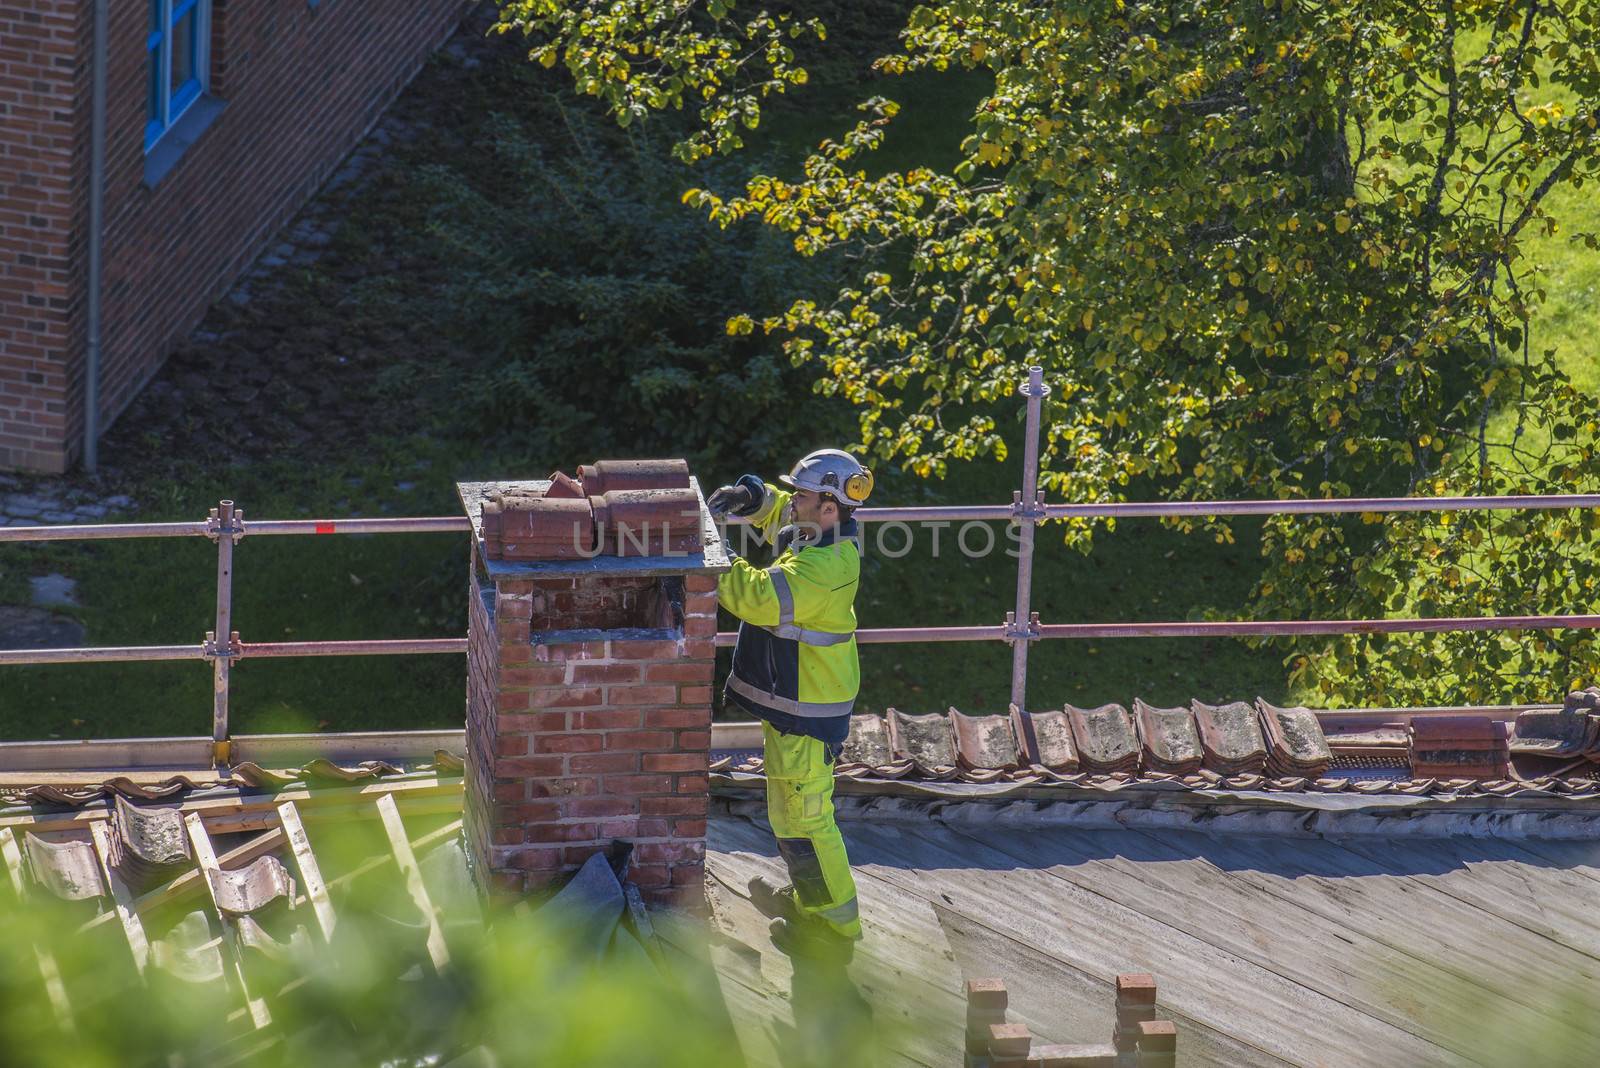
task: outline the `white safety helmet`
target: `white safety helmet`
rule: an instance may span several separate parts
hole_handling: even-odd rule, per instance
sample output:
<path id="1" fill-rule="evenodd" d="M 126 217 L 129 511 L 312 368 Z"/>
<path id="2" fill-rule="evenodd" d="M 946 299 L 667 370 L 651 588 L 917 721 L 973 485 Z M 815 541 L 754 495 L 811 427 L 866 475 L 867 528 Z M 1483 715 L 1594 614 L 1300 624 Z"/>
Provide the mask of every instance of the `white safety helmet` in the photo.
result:
<path id="1" fill-rule="evenodd" d="M 874 481 L 872 473 L 848 453 L 835 449 L 821 449 L 808 454 L 797 463 L 789 475 L 780 477 L 779 481 L 788 486 L 830 495 L 843 506 L 852 508 L 864 502 L 871 493 Z"/>

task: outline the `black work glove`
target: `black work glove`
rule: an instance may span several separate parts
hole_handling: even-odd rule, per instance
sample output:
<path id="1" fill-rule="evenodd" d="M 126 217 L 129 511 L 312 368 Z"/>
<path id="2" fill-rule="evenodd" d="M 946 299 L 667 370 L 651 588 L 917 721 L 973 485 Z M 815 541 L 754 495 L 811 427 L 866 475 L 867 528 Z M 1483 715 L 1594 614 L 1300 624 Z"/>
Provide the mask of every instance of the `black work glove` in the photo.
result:
<path id="1" fill-rule="evenodd" d="M 765 498 L 765 486 L 759 476 L 748 474 L 743 476 L 734 484 L 718 488 L 707 499 L 707 507 L 715 517 L 730 514 L 743 517 L 754 514 L 760 507 Z"/>

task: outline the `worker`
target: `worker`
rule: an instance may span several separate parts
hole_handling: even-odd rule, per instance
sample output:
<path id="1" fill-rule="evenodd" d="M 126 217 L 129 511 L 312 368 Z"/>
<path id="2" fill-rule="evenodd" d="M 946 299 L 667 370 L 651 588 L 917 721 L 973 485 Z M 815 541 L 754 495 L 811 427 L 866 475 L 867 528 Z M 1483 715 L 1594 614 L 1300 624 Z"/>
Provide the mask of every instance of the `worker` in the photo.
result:
<path id="1" fill-rule="evenodd" d="M 861 933 L 856 891 L 843 839 L 833 816 L 834 769 L 847 735 L 859 681 L 854 604 L 859 584 L 860 558 L 853 510 L 869 497 L 873 474 L 844 451 L 824 448 L 801 458 L 779 488 L 750 473 L 712 493 L 707 503 L 713 514 L 737 516 L 755 527 L 777 550 L 776 562 L 763 570 L 738 557 L 718 582 L 718 602 L 741 621 L 725 701 L 762 721 L 768 817 L 790 877 L 788 886 L 760 877 L 750 882 L 751 901 L 771 919 L 773 943 L 788 953 L 848 960 Z"/>

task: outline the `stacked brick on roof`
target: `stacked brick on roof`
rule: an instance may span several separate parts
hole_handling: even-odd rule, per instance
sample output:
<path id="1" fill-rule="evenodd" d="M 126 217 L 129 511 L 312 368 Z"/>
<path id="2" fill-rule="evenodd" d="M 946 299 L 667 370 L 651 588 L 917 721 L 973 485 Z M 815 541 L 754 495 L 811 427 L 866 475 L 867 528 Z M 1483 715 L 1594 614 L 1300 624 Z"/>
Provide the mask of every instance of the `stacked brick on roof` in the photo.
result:
<path id="1" fill-rule="evenodd" d="M 1503 721 L 1467 716 L 1448 716 L 1416 720 L 1411 725 L 1411 771 L 1415 778 L 1456 777 L 1503 779 L 1509 774 L 1508 725 Z"/>

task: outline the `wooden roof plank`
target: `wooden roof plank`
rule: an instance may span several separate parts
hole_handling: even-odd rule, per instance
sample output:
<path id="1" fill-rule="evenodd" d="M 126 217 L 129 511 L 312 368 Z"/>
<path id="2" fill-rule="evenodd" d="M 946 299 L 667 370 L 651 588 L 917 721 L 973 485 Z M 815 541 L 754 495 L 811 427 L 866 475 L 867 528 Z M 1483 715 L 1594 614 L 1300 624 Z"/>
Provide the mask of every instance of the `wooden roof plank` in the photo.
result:
<path id="1" fill-rule="evenodd" d="M 1454 985 L 1450 997 L 1489 992 L 1506 1003 L 1530 1010 L 1529 1025 L 1542 1026 L 1541 1020 L 1556 1019 L 1568 1026 L 1594 1031 L 1596 1022 L 1576 1005 L 1547 995 L 1552 974 L 1568 974 L 1584 983 L 1600 998 L 1600 988 L 1581 978 L 1594 962 L 1579 950 L 1547 939 L 1404 874 L 1416 870 L 1417 860 L 1398 857 L 1385 864 L 1346 850 L 1347 838 L 1334 841 L 1301 840 L 1293 850 L 1287 842 L 1234 835 L 1209 836 L 1193 832 L 1114 832 L 1101 848 L 1118 848 L 1133 861 L 1177 853 L 1197 857 L 1264 898 L 1291 902 L 1351 931 L 1341 942 L 1363 934 L 1419 961 L 1433 973 L 1432 988 L 1448 977 Z M 1458 850 L 1475 850 L 1478 839 L 1457 841 Z M 1471 932 L 1471 937 L 1439 937 L 1450 932 Z M 1441 988 L 1422 1000 L 1447 995 Z"/>
<path id="2" fill-rule="evenodd" d="M 213 846 L 200 815 L 194 811 L 185 815 L 185 825 L 214 908 L 223 932 L 221 943 L 227 970 L 244 999 L 253 1026 L 257 1029 L 266 1028 L 271 1022 L 271 1016 L 264 999 L 251 995 L 233 924 L 218 902 L 218 881 L 221 869 Z"/>
<path id="3" fill-rule="evenodd" d="M 1079 1043 L 1109 1036 L 1114 1017 L 1114 976 L 1102 978 L 1040 950 L 1025 939 L 987 926 L 983 917 L 971 917 L 946 905 L 941 894 L 946 878 L 969 877 L 981 884 L 988 871 L 956 872 L 943 868 L 918 884 L 901 885 L 861 834 L 894 833 L 894 828 L 845 824 L 867 932 L 850 970 L 884 1025 L 915 1029 L 947 1053 L 942 1060 L 925 1051 L 919 1059 L 948 1063 L 948 1051 L 961 1049 L 965 1014 L 963 980 L 997 974 L 1007 979 L 1016 1014 L 1040 1039 Z M 708 828 L 708 867 L 715 881 L 740 886 L 750 874 L 775 874 L 783 870 L 765 825 L 738 818 L 718 818 Z M 788 961 L 768 945 L 764 920 L 749 906 L 731 916 L 734 937 L 762 950 L 750 965 L 730 951 L 723 951 L 717 966 L 725 978 L 764 986 L 774 1002 L 767 1014 L 781 1020 L 787 1016 Z M 1289 1063 L 1196 1021 L 1184 1021 L 1185 1060 L 1241 1068 L 1284 1068 Z M 1008 906 L 1002 893 L 990 906 L 1000 911 Z M 719 925 L 731 919 L 719 908 Z M 896 1055 L 897 1041 L 885 1054 Z"/>
<path id="4" fill-rule="evenodd" d="M 1341 839 L 1339 844 L 1378 865 L 1407 873 L 1407 878 L 1468 903 L 1500 919 L 1585 954 L 1588 959 L 1570 964 L 1567 969 L 1600 983 L 1600 931 L 1594 923 L 1594 888 L 1591 880 L 1553 865 L 1526 863 L 1527 854 L 1517 852 L 1507 843 L 1492 839 L 1471 839 L 1471 850 L 1463 850 L 1453 839 L 1422 839 L 1392 844 L 1360 838 Z"/>
<path id="5" fill-rule="evenodd" d="M 449 954 L 438 919 L 438 914 L 428 894 L 394 797 L 385 793 L 377 799 L 377 807 L 396 862 L 405 879 L 408 892 L 423 915 L 428 926 L 427 944 L 430 957 L 436 969 L 442 973 L 449 966 Z"/>
<path id="6" fill-rule="evenodd" d="M 1121 834 L 1113 841 L 1061 828 L 1030 834 L 1025 842 L 1011 835 L 992 836 L 994 847 L 1089 890 L 1109 897 L 1362 1012 L 1467 1057 L 1482 1050 L 1475 1033 L 1479 1009 L 1458 996 L 1432 996 L 1422 978 L 1441 969 L 1437 954 L 1425 943 L 1413 941 L 1402 950 L 1373 936 L 1388 914 L 1380 910 L 1355 910 L 1340 923 L 1308 908 L 1292 897 L 1272 895 L 1206 860 L 1207 847 L 1163 856 L 1153 848 L 1139 853 L 1135 835 Z M 1558 1033 L 1568 1042 L 1593 1043 L 1600 1037 L 1600 1027 L 1538 1011 L 1541 1030 Z M 1493 968 L 1456 969 L 1459 984 L 1475 986 L 1483 997 L 1499 1002 L 1508 992 Z M 1312 853 L 1336 848 L 1332 843 L 1311 839 L 1278 841 L 1279 850 Z M 1359 881 L 1342 888 L 1347 901 L 1360 895 Z M 1118 848 L 1134 857 L 1114 855 Z"/>
<path id="7" fill-rule="evenodd" d="M 319 786 L 313 789 L 301 784 L 288 786 L 274 793 L 238 794 L 186 799 L 180 803 L 185 812 L 200 812 L 216 833 L 233 833 L 277 827 L 276 805 L 288 799 L 300 807 L 304 821 L 310 823 L 324 817 L 341 820 L 348 819 L 378 796 L 393 794 L 403 800 L 431 798 L 454 799 L 457 806 L 464 787 L 462 777 L 425 774 L 384 777 L 358 786 Z M 74 829 L 110 817 L 106 807 L 94 807 L 61 813 L 24 813 L 0 817 L 0 827 L 17 827 L 37 832 Z"/>
<path id="8" fill-rule="evenodd" d="M 879 862 L 884 876 L 912 889 L 931 882 L 950 908 L 1037 947 L 1108 982 L 1120 973 L 1137 970 L 1155 973 L 1162 985 L 1162 1003 L 1168 1014 L 1200 1023 L 1293 1064 L 1303 1064 L 1310 1049 L 1328 1063 L 1347 1065 L 1439 1062 L 1445 1051 L 1402 1029 L 1373 1018 L 1147 916 L 1126 905 L 1041 872 L 1018 866 L 1017 860 L 976 842 L 946 843 L 910 824 L 899 823 L 871 836 L 870 849 L 847 829 L 857 863 Z"/>
<path id="9" fill-rule="evenodd" d="M 136 914 L 143 915 L 163 905 L 179 899 L 202 888 L 204 875 L 198 867 L 183 872 L 172 880 L 150 890 L 131 901 L 131 908 Z M 242 864 L 273 851 L 283 844 L 282 828 L 273 828 L 218 857 L 219 867 L 230 867 Z M 108 911 L 86 922 L 78 929 L 81 933 L 110 922 L 115 916 Z"/>
<path id="10" fill-rule="evenodd" d="M 71 1035 L 76 1031 L 73 1013 L 57 963 L 52 952 L 42 943 L 35 941 L 33 947 L 35 958 L 48 999 L 59 1026 Z M 0 828 L 0 856 L 3 860 L 12 886 L 19 902 L 27 899 L 27 883 L 20 850 L 15 832 L 10 828 Z"/>
<path id="11" fill-rule="evenodd" d="M 110 890 L 113 901 L 112 912 L 120 922 L 139 977 L 144 980 L 150 951 L 148 941 L 142 920 L 134 905 L 135 899 L 130 889 L 111 864 L 111 830 L 108 822 L 98 822 L 90 825 L 94 848 L 106 885 Z"/>
<path id="12" fill-rule="evenodd" d="M 300 876 L 305 895 L 311 903 L 324 943 L 332 943 L 336 919 L 316 857 L 312 850 L 294 801 L 283 801 L 277 808 L 286 841 Z"/>
<path id="13" fill-rule="evenodd" d="M 1027 1023 L 1037 1037 L 1065 1036 L 1076 1043 L 1110 1039 L 1115 1020 L 1115 985 L 1015 937 L 934 901 L 933 905 L 958 960 L 971 975 L 986 971 L 1005 980 L 1013 1019 Z M 1182 1064 L 1226 1066 L 1230 1068 L 1287 1068 L 1292 1063 L 1232 1036 L 1225 1031 L 1185 1017 L 1180 1017 Z M 1165 1003 L 1159 1012 L 1168 1014 Z M 1164 983 L 1158 975 L 1158 990 Z"/>

